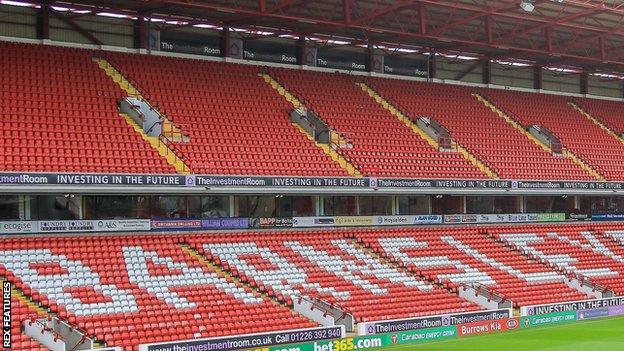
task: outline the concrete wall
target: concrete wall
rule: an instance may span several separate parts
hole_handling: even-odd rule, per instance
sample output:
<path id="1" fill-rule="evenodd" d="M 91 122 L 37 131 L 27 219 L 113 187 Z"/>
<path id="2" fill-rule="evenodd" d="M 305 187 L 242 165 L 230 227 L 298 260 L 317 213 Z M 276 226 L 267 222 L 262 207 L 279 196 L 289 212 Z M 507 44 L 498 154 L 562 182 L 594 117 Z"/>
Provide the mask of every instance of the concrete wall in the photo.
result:
<path id="1" fill-rule="evenodd" d="M 509 86 L 533 89 L 533 67 L 519 67 L 492 63 L 491 70 L 491 83 L 497 85 Z"/>
<path id="2" fill-rule="evenodd" d="M 0 36 L 7 36 L 24 38 L 35 39 L 36 37 L 36 10 L 31 8 L 18 7 L 14 6 L 0 5 Z"/>
<path id="3" fill-rule="evenodd" d="M 132 22 L 128 20 L 98 16 L 84 16 L 74 20 L 79 26 L 90 32 L 105 45 L 125 47 L 133 47 L 133 31 Z M 91 44 L 90 40 L 78 32 L 74 31 L 68 24 L 54 16 L 50 16 L 50 39 L 55 41 L 70 42 L 86 44 Z"/>
<path id="4" fill-rule="evenodd" d="M 618 98 L 622 98 L 624 93 L 623 90 L 624 85 L 624 81 L 620 80 L 606 80 L 606 79 L 590 75 L 588 82 L 588 93 L 592 95 L 604 96 Z"/>
<path id="5" fill-rule="evenodd" d="M 467 61 L 459 60 L 451 60 L 444 58 L 437 57 L 436 62 L 436 78 L 454 80 L 463 72 L 473 66 L 474 66 L 476 61 L 472 60 Z M 475 83 L 482 83 L 482 65 L 479 64 L 469 73 L 459 80 L 461 81 Z"/>
<path id="6" fill-rule="evenodd" d="M 542 86 L 543 90 L 547 90 L 559 92 L 574 93 L 580 93 L 580 74 L 572 74 L 559 72 L 555 72 L 548 70 L 542 70 Z"/>

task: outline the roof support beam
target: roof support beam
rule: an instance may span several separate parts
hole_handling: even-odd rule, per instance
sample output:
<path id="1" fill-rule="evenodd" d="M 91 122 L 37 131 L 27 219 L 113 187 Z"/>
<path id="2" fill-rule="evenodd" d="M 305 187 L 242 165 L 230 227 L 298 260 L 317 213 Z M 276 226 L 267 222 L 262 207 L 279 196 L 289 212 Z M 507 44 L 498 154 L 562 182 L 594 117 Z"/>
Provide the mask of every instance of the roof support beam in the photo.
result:
<path id="1" fill-rule="evenodd" d="M 430 5 L 434 7 L 440 7 L 448 9 L 462 10 L 466 11 L 473 12 L 482 16 L 488 14 L 488 10 L 478 6 L 446 0 L 417 0 L 422 3 Z M 526 13 L 498 12 L 493 14 L 494 16 L 522 21 L 545 24 L 551 24 L 554 20 L 532 15 Z M 610 29 L 583 24 L 561 22 L 557 25 L 568 28 L 577 29 L 600 33 L 608 32 Z M 604 8 L 612 12 L 619 12 L 624 15 L 624 10 L 616 10 L 613 8 Z M 581 6 L 581 3 L 567 0 L 565 4 L 572 4 Z M 594 10 L 598 5 L 593 5 L 583 4 L 584 9 L 591 5 Z M 620 29 L 617 33 L 624 34 L 624 30 Z"/>
<path id="2" fill-rule="evenodd" d="M 283 0 L 272 8 L 268 9 L 266 7 L 266 0 L 259 0 L 259 9 L 257 14 L 253 14 L 229 21 L 225 21 L 230 25 L 244 23 L 254 19 L 255 18 L 263 16 L 285 10 L 291 7 L 297 3 L 297 0 Z"/>
<path id="3" fill-rule="evenodd" d="M 137 19 L 133 21 L 133 35 L 134 47 L 137 49 L 147 49 L 147 23 L 144 18 L 145 17 L 141 16 L 137 16 Z"/>
<path id="4" fill-rule="evenodd" d="M 530 26 L 522 31 L 516 32 L 515 31 L 509 34 L 497 42 L 502 44 L 507 43 L 512 39 L 518 37 L 523 36 L 529 33 L 541 30 L 547 28 L 551 28 L 556 25 L 560 25 L 565 24 L 577 19 L 589 16 L 596 13 L 601 9 L 598 8 L 594 8 L 570 15 L 560 19 L 553 22 L 543 23 L 537 26 Z"/>
<path id="5" fill-rule="evenodd" d="M 37 10 L 36 25 L 37 39 L 49 39 L 50 37 L 49 33 L 50 25 L 49 27 L 50 6 L 47 4 L 42 4 L 39 10 Z"/>
<path id="6" fill-rule="evenodd" d="M 485 17 L 485 34 L 487 42 L 490 44 L 493 42 L 492 29 L 492 27 L 491 22 L 492 22 L 490 14 Z"/>
<path id="7" fill-rule="evenodd" d="M 426 7 L 423 3 L 418 3 L 419 26 L 419 33 L 424 35 L 425 33 L 426 35 Z"/>
<path id="8" fill-rule="evenodd" d="M 296 14 L 274 13 L 270 10 L 263 14 L 255 8 L 241 7 L 231 3 L 221 4 L 191 0 L 152 0 L 152 3 L 210 11 L 219 11 L 244 16 L 261 17 L 279 20 L 315 24 L 317 28 L 324 27 L 328 34 L 332 34 L 332 31 L 347 29 L 382 34 L 398 42 L 413 40 L 416 44 L 420 44 L 424 41 L 435 41 L 439 42 L 438 46 L 442 47 L 447 45 L 456 50 L 463 47 L 469 50 L 477 50 L 488 49 L 497 51 L 503 49 L 507 52 L 513 52 L 523 55 L 528 58 L 532 56 L 557 55 L 563 58 L 584 62 L 600 63 L 604 62 L 598 56 L 586 55 L 553 50 L 552 54 L 541 48 L 507 45 L 503 48 L 495 43 L 491 44 L 481 40 L 477 40 L 418 32 L 367 24 L 367 25 L 358 24 L 353 19 L 350 26 L 345 26 L 344 21 Z M 454 1 L 444 0 L 417 0 L 422 4 L 433 8 L 438 7 L 452 8 L 475 12 L 485 12 L 482 7 Z M 541 18 L 534 15 L 530 15 L 508 12 L 495 14 L 491 16 L 508 18 L 545 24 L 553 22 L 547 18 Z M 575 23 L 562 23 L 557 26 L 574 28 L 577 32 L 581 30 L 590 30 L 597 33 L 610 33 L 614 29 L 587 26 Z M 624 60 L 617 60 L 609 63 L 617 65 L 624 66 Z M 624 36 L 624 28 L 620 28 L 614 34 Z M 408 2 L 401 2 L 402 5 Z"/>
<path id="9" fill-rule="evenodd" d="M 587 71 L 583 71 L 580 75 L 580 94 L 588 94 L 588 84 L 589 76 Z"/>
<path id="10" fill-rule="evenodd" d="M 490 58 L 486 58 L 482 63 L 483 67 L 482 68 L 482 83 L 485 84 L 491 84 L 491 69 L 492 67 Z"/>
<path id="11" fill-rule="evenodd" d="M 351 1 L 353 0 L 343 0 L 343 16 L 345 25 L 348 26 L 351 24 Z"/>
<path id="12" fill-rule="evenodd" d="M 59 13 L 51 8 L 50 7 L 50 12 L 56 17 L 60 20 L 68 25 L 75 31 L 79 33 L 89 40 L 93 44 L 100 45 L 104 44 L 91 33 L 83 28 L 79 25 L 72 19 Z"/>
<path id="13" fill-rule="evenodd" d="M 537 90 L 542 89 L 543 84 L 542 83 L 542 67 L 538 65 L 537 65 L 533 67 L 533 88 Z"/>
<path id="14" fill-rule="evenodd" d="M 362 17 L 357 18 L 353 22 L 354 25 L 358 25 L 364 23 L 368 23 L 378 18 L 399 10 L 409 6 L 415 5 L 417 2 L 413 0 L 402 0 L 394 4 L 381 9 L 376 10 Z"/>
<path id="15" fill-rule="evenodd" d="M 546 27 L 545 30 L 546 48 L 549 53 L 551 53 L 553 52 L 552 39 L 552 27 Z"/>
<path id="16" fill-rule="evenodd" d="M 453 21 L 430 32 L 432 34 L 440 34 L 444 33 L 448 29 L 462 25 L 481 18 L 485 16 L 490 16 L 497 14 L 502 13 L 518 8 L 518 4 L 514 3 L 513 5 L 507 5 L 498 7 L 491 10 L 487 12 L 474 13 L 459 19 Z M 536 0 L 533 5 L 536 5 L 547 0 Z"/>

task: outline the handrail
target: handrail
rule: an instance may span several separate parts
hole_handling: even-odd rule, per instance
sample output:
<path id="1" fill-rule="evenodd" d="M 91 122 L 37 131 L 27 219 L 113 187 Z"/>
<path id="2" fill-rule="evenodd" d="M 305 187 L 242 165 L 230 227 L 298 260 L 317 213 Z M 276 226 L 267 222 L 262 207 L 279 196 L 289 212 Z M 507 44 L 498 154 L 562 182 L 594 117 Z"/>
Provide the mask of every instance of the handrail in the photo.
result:
<path id="1" fill-rule="evenodd" d="M 311 304 L 313 308 L 315 308 L 323 312 L 323 316 L 332 315 L 332 309 L 338 310 L 342 313 L 341 317 L 335 318 L 335 321 L 338 321 L 352 315 L 343 310 L 327 301 L 324 300 L 319 297 L 308 297 L 299 295 L 295 297 L 299 300 L 299 304 L 301 301 L 305 301 Z"/>
<path id="2" fill-rule="evenodd" d="M 177 158 L 183 161 L 182 164 L 182 170 L 184 171 L 188 171 L 188 169 L 186 165 L 186 161 L 184 156 L 183 156 L 174 148 L 170 147 L 171 143 L 173 143 L 173 141 L 169 139 L 163 134 L 161 134 L 158 138 L 159 146 L 161 145 L 165 145 L 166 153 L 167 156 L 170 152 L 174 154 Z"/>
<path id="3" fill-rule="evenodd" d="M 480 294 L 491 300 L 501 303 L 509 300 L 501 295 L 491 290 L 485 285 L 481 283 L 477 282 L 470 283 L 464 283 L 460 285 L 465 289 L 470 288 L 474 289 L 477 294 Z"/>
<path id="4" fill-rule="evenodd" d="M 144 90 L 140 89 L 140 85 L 130 77 L 125 75 L 123 75 L 123 72 L 115 63 L 110 57 L 109 55 L 104 55 L 104 56 L 106 60 L 109 64 L 112 67 L 122 75 L 132 86 L 136 89 L 140 96 L 143 96 L 142 91 Z"/>
<path id="5" fill-rule="evenodd" d="M 607 287 L 599 283 L 593 281 L 588 277 L 580 273 L 576 272 L 570 272 L 570 275 L 579 281 L 582 285 L 586 285 L 592 288 L 593 290 L 598 291 L 602 293 L 610 291 Z M 570 271 L 565 271 L 568 272 Z"/>
<path id="6" fill-rule="evenodd" d="M 163 125 L 163 121 L 161 120 L 157 120 L 159 121 L 154 122 L 150 128 L 148 128 L 148 129 L 145 133 L 149 135 L 149 133 L 153 130 L 156 125 Z M 162 135 L 162 130 L 161 133 L 160 135 Z"/>

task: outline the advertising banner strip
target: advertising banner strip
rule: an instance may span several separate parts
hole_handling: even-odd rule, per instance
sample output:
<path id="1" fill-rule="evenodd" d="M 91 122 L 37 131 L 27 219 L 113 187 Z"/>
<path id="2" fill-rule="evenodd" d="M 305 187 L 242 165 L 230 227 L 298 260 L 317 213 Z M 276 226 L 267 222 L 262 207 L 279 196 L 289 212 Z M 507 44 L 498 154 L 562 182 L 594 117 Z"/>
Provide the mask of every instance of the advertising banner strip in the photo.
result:
<path id="1" fill-rule="evenodd" d="M 597 213 L 591 215 L 591 220 L 594 221 L 620 221 L 624 220 L 624 213 Z"/>
<path id="2" fill-rule="evenodd" d="M 592 300 L 587 300 L 570 302 L 549 304 L 538 305 L 521 307 L 521 315 L 526 316 L 541 315 L 551 313 L 569 311 L 576 311 L 620 306 L 624 306 L 624 297 L 614 297 L 612 298 L 608 298 Z"/>
<path id="3" fill-rule="evenodd" d="M 116 186 L 124 185 L 131 186 L 206 187 L 262 188 L 266 187 L 293 188 L 327 188 L 364 189 L 368 188 L 381 189 L 470 189 L 535 190 L 603 190 L 607 191 L 624 190 L 624 182 L 585 182 L 563 181 L 532 181 L 510 180 L 456 180 L 434 179 L 401 179 L 337 177 L 296 177 L 238 176 L 158 174 L 113 174 L 57 173 L 32 173 L 0 172 L 0 185 L 39 185 Z"/>
<path id="4" fill-rule="evenodd" d="M 524 317 L 521 317 L 520 322 L 522 328 L 534 327 L 572 322 L 577 320 L 577 315 L 576 311 L 561 311 L 563 312 L 558 312 L 536 315 Z"/>
<path id="5" fill-rule="evenodd" d="M 43 221 L 28 221 L 0 222 L 0 234 L 18 234 L 41 233 L 92 232 L 114 232 L 137 231 L 149 231 L 151 227 L 149 219 L 133 219 L 129 220 L 65 220 Z"/>
<path id="6" fill-rule="evenodd" d="M 501 223 L 518 223 L 541 222 L 546 222 L 565 221 L 565 213 L 525 213 L 523 214 L 469 214 L 447 215 L 444 216 L 444 223 L 451 224 L 461 224 L 459 223 L 474 224 Z"/>
<path id="7" fill-rule="evenodd" d="M 456 325 L 470 323 L 495 320 L 509 318 L 513 317 L 511 309 L 501 309 L 497 310 L 483 311 L 445 315 L 429 316 L 414 318 L 367 322 L 362 322 L 358 324 L 358 334 L 363 335 L 367 335 L 412 330 L 416 330 L 436 327 Z"/>
<path id="8" fill-rule="evenodd" d="M 443 216 L 439 215 L 409 215 L 403 216 L 399 215 L 397 216 L 362 216 L 310 217 L 294 217 L 292 220 L 292 227 L 327 227 L 350 226 L 389 226 L 412 225 L 443 224 Z"/>
<path id="9" fill-rule="evenodd" d="M 461 324 L 457 325 L 457 332 L 459 337 L 487 334 L 512 330 L 518 329 L 520 326 L 520 318 L 506 318 L 504 319 L 499 319 L 495 320 L 483 321 Z"/>
<path id="10" fill-rule="evenodd" d="M 243 335 L 238 335 L 226 337 L 203 339 L 194 339 L 181 341 L 161 343 L 143 344 L 139 346 L 139 351 L 160 351 L 183 350 L 200 350 L 223 351 L 243 350 L 252 349 L 262 349 L 270 346 L 335 339 L 344 338 L 345 334 L 345 326 L 333 326 L 331 327 L 324 327 L 255 334 Z"/>
<path id="11" fill-rule="evenodd" d="M 282 351 L 286 349 L 290 351 L 349 351 L 356 350 L 377 349 L 383 347 L 393 346 L 451 339 L 457 337 L 457 330 L 455 326 L 440 327 L 393 333 L 387 333 L 375 335 L 359 336 L 335 340 L 319 341 L 282 346 L 274 346 L 262 349 L 254 349 L 254 351 Z"/>

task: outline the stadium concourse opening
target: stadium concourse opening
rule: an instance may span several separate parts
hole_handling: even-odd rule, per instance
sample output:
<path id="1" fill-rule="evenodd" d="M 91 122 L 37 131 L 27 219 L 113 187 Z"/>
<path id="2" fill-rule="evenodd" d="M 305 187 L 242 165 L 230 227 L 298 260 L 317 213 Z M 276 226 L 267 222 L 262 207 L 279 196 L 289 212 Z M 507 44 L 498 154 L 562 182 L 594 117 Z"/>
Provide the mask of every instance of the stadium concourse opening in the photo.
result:
<path id="1" fill-rule="evenodd" d="M 623 350 L 624 280 L 624 39 L 621 6 L 604 1 L 472 0 L 443 1 L 345 0 L 66 1 L 2 0 L 0 4 L 0 276 L 2 291 L 2 341 L 3 349 L 61 351 L 87 350 L 144 351 L 326 351 L 427 349 L 425 342 L 436 341 L 435 349 L 592 349 Z"/>

